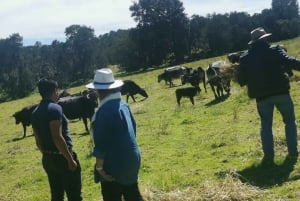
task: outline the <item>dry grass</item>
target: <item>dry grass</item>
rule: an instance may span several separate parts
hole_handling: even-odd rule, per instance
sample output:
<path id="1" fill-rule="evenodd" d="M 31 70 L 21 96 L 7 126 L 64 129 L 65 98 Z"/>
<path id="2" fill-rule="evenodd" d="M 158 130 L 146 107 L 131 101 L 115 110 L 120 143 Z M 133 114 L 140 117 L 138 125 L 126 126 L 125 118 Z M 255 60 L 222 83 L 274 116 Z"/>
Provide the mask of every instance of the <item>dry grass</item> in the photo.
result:
<path id="1" fill-rule="evenodd" d="M 147 189 L 143 190 L 143 195 L 146 201 L 244 201 L 248 201 L 255 200 L 262 190 L 256 187 L 243 183 L 233 174 L 225 174 L 225 177 L 222 183 L 218 184 L 208 181 L 204 182 L 200 189 L 188 188 L 181 190 L 177 190 L 169 192 L 160 191 L 160 190 Z"/>
<path id="2" fill-rule="evenodd" d="M 236 64 L 227 64 L 227 63 L 223 65 L 220 69 L 220 71 L 223 77 L 228 78 L 229 78 L 233 81 L 236 82 L 237 80 L 237 75 L 239 67 L 239 64 L 235 63 Z"/>

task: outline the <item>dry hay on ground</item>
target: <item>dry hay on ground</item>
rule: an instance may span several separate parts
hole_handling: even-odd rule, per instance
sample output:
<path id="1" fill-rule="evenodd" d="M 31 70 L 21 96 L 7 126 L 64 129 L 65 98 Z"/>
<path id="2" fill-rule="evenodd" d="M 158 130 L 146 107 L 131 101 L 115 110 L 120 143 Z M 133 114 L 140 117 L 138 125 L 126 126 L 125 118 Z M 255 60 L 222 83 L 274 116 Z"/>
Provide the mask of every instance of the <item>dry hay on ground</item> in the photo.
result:
<path id="1" fill-rule="evenodd" d="M 220 67 L 221 76 L 222 75 L 224 77 L 232 79 L 233 81 L 237 81 L 237 75 L 239 68 L 239 64 L 225 64 Z"/>
<path id="2" fill-rule="evenodd" d="M 219 184 L 207 181 L 198 189 L 193 188 L 189 188 L 182 190 L 176 190 L 169 192 L 164 192 L 157 190 L 146 189 L 142 192 L 144 197 L 146 201 L 244 201 L 248 201 L 255 200 L 261 192 L 258 188 L 241 182 L 241 181 L 232 175 L 228 174 L 225 177 L 223 182 Z"/>

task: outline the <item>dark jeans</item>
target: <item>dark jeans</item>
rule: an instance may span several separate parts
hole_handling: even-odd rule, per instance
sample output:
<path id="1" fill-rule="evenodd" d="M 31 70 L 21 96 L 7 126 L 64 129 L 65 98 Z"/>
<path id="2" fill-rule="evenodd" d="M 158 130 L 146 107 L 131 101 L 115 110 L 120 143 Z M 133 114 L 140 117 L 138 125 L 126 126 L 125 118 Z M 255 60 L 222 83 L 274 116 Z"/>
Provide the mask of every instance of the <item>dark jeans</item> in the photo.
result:
<path id="1" fill-rule="evenodd" d="M 274 108 L 277 108 L 281 115 L 285 126 L 285 133 L 288 151 L 289 155 L 298 155 L 297 142 L 297 127 L 294 110 L 294 105 L 292 100 L 289 94 L 284 94 L 286 95 L 281 95 L 273 96 L 266 98 L 257 102 L 257 109 L 260 116 L 261 122 L 261 138 L 264 155 L 274 157 L 274 143 L 272 127 L 273 121 L 273 116 Z"/>
<path id="2" fill-rule="evenodd" d="M 116 182 L 101 182 L 102 193 L 103 199 L 105 201 L 122 201 L 122 196 L 124 197 L 125 201 L 143 201 L 143 199 L 140 192 L 138 187 L 138 183 L 133 184 L 129 185 L 122 185 Z"/>
<path id="3" fill-rule="evenodd" d="M 77 169 L 73 172 L 68 169 L 68 164 L 66 159 L 62 155 L 56 154 L 43 154 L 42 162 L 45 170 L 47 174 L 50 187 L 51 191 L 51 201 L 64 201 L 64 191 L 67 195 L 68 201 L 82 201 L 81 192 L 81 186 L 82 188 L 81 179 L 81 169 L 79 161 L 77 157 L 76 153 L 73 152 L 73 157 L 75 161 L 76 161 L 78 165 Z"/>

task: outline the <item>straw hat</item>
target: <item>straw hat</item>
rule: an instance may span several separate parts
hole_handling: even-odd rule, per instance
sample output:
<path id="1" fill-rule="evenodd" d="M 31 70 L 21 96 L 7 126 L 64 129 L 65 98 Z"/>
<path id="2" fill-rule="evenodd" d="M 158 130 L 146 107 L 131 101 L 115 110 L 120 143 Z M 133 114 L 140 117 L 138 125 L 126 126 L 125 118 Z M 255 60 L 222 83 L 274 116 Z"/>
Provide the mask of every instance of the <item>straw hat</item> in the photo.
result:
<path id="1" fill-rule="evenodd" d="M 101 68 L 103 69 L 98 69 L 95 74 L 93 82 L 86 85 L 87 88 L 92 89 L 113 89 L 121 87 L 123 85 L 123 81 L 119 80 L 115 80 L 112 72 L 111 69 L 107 68 Z"/>

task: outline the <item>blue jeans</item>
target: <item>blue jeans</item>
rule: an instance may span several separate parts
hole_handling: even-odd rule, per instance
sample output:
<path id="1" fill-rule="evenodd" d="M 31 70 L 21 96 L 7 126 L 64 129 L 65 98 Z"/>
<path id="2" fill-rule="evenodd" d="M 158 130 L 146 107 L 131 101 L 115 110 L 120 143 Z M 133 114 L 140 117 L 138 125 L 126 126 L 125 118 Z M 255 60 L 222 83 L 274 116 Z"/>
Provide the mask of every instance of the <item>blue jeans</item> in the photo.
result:
<path id="1" fill-rule="evenodd" d="M 129 185 L 123 185 L 116 182 L 101 182 L 101 186 L 103 199 L 105 201 L 122 201 L 122 196 L 124 197 L 125 201 L 143 201 L 143 199 L 141 195 L 138 187 L 138 183 L 133 184 Z"/>
<path id="2" fill-rule="evenodd" d="M 81 179 L 81 169 L 79 161 L 77 157 L 76 153 L 73 152 L 73 157 L 75 161 L 76 161 L 78 165 L 77 169 L 73 172 L 68 169 L 67 161 L 62 155 L 58 154 L 43 154 L 42 163 L 43 161 L 43 166 L 47 174 L 50 187 L 51 191 L 51 201 L 64 201 L 64 191 L 67 195 L 68 201 L 82 201 L 81 192 L 81 186 L 82 188 Z"/>
<path id="3" fill-rule="evenodd" d="M 265 157 L 266 156 L 274 157 L 274 142 L 272 128 L 274 107 L 276 107 L 280 113 L 283 119 L 285 126 L 285 134 L 288 150 L 289 155 L 298 155 L 297 142 L 297 127 L 294 110 L 294 105 L 290 95 L 285 93 L 284 95 L 280 95 L 272 96 L 256 102 L 257 104 L 257 109 L 260 116 L 261 122 L 261 133 L 260 131 L 261 136 L 262 146 Z"/>

